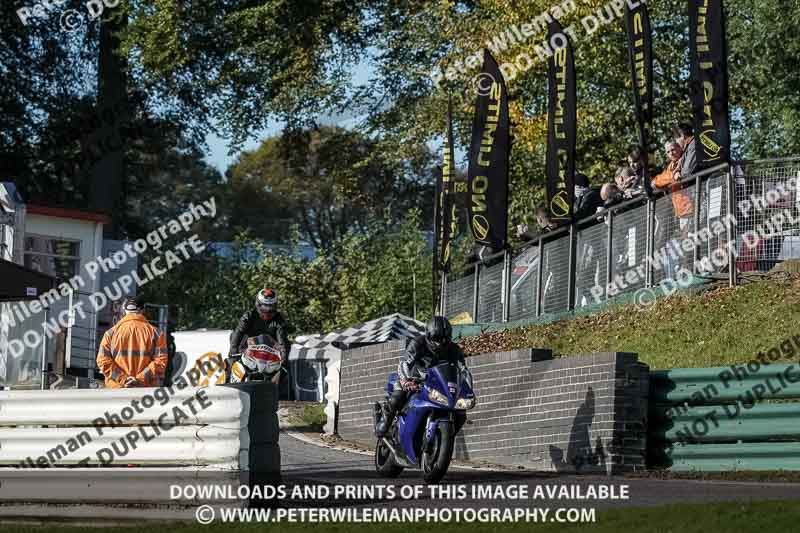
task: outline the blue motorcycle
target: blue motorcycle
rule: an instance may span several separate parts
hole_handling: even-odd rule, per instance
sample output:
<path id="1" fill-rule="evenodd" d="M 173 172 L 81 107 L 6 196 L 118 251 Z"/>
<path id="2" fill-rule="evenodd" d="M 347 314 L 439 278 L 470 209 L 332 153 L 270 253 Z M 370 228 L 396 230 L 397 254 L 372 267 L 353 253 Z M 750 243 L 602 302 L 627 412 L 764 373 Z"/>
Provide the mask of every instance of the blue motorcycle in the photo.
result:
<path id="1" fill-rule="evenodd" d="M 380 476 L 395 478 L 406 468 L 421 468 L 426 483 L 438 483 L 447 472 L 454 450 L 455 437 L 466 421 L 466 411 L 473 408 L 476 402 L 472 384 L 472 376 L 468 369 L 460 369 L 456 363 L 445 362 L 429 368 L 422 376 L 415 379 L 421 386 L 419 390 L 411 395 L 384 437 L 378 440 L 375 451 L 375 468 Z M 391 395 L 398 377 L 397 373 L 391 373 L 386 387 L 387 401 Z M 383 405 L 377 401 L 374 405 L 375 426 L 385 414 Z"/>

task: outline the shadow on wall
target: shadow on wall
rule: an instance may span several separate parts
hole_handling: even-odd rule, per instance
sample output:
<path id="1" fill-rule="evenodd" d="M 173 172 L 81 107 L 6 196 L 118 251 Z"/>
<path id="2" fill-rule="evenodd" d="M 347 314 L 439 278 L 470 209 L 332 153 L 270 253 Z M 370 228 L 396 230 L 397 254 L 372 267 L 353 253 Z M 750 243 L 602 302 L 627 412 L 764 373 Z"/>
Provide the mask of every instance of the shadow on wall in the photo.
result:
<path id="1" fill-rule="evenodd" d="M 606 470 L 606 452 L 598 435 L 593 451 L 589 431 L 595 415 L 595 394 L 593 388 L 589 386 L 584 401 L 578 409 L 572 424 L 566 458 L 562 449 L 554 445 L 550 445 L 550 454 L 553 465 L 558 472 L 574 472 L 579 473 L 586 470 Z"/>
<path id="2" fill-rule="evenodd" d="M 457 433 L 456 437 L 455 448 L 459 453 L 459 459 L 466 461 L 470 461 L 470 457 L 465 438 L 463 430 Z"/>

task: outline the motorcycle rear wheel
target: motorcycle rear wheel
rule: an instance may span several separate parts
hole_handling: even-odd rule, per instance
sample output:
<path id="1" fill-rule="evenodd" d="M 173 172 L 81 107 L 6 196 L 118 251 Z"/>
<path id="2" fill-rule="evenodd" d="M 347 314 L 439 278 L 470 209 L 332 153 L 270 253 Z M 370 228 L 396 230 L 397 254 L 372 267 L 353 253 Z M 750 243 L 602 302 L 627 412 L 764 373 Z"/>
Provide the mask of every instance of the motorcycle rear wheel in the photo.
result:
<path id="1" fill-rule="evenodd" d="M 381 477 L 391 478 L 395 478 L 400 475 L 404 469 L 403 467 L 397 464 L 394 460 L 393 454 L 383 441 L 381 438 L 376 444 L 374 459 L 376 471 Z"/>
<path id="2" fill-rule="evenodd" d="M 454 448 L 454 437 L 452 424 L 443 422 L 437 426 L 437 430 L 432 443 L 430 452 L 423 451 L 421 463 L 425 483 L 430 484 L 438 483 L 445 475 L 449 467 Z"/>

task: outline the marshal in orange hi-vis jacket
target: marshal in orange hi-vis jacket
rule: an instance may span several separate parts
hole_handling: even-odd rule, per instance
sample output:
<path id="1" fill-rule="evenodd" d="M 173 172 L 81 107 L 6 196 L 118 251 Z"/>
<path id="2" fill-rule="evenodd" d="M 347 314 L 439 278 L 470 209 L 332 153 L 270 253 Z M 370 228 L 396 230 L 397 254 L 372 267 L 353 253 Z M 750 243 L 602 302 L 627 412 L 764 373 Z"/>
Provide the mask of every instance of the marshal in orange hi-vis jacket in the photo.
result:
<path id="1" fill-rule="evenodd" d="M 97 356 L 97 364 L 104 376 L 107 388 L 122 388 L 128 377 L 134 377 L 137 381 L 136 386 L 145 387 L 157 387 L 163 378 L 168 361 L 166 335 L 150 324 L 142 313 L 129 313 L 104 334 Z"/>

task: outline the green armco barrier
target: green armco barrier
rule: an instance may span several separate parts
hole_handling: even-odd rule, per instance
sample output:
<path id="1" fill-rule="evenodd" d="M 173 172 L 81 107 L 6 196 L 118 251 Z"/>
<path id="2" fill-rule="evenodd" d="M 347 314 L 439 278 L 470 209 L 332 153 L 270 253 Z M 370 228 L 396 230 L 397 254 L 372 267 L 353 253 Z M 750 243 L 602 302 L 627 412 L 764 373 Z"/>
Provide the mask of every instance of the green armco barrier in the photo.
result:
<path id="1" fill-rule="evenodd" d="M 785 404 L 757 404 L 753 406 L 740 403 L 684 409 L 673 406 L 657 406 L 652 410 L 649 422 L 656 425 L 649 433 L 649 438 L 664 442 L 676 442 L 690 438 L 696 442 L 747 441 L 761 441 L 778 438 L 787 439 L 800 439 L 800 402 Z"/>
<path id="2" fill-rule="evenodd" d="M 743 401 L 748 402 L 748 391 L 751 395 L 758 394 L 763 399 L 775 399 L 800 398 L 800 364 L 773 364 L 756 366 L 750 365 L 756 372 L 750 372 L 745 363 L 738 366 L 739 377 L 731 366 L 709 368 L 664 370 L 651 372 L 650 379 L 650 401 L 658 403 L 713 403 Z"/>
<path id="3" fill-rule="evenodd" d="M 651 372 L 648 417 L 648 466 L 664 467 L 674 471 L 800 470 L 800 364 L 767 364 L 751 362 L 727 367 L 664 370 Z"/>
<path id="4" fill-rule="evenodd" d="M 800 470 L 800 442 L 783 442 L 777 443 L 715 444 L 675 445 L 668 455 L 672 463 L 669 470 L 678 472 L 699 471 L 712 472 L 742 470 Z"/>

